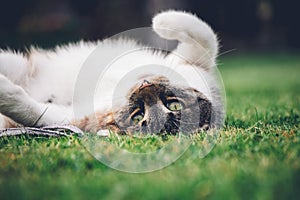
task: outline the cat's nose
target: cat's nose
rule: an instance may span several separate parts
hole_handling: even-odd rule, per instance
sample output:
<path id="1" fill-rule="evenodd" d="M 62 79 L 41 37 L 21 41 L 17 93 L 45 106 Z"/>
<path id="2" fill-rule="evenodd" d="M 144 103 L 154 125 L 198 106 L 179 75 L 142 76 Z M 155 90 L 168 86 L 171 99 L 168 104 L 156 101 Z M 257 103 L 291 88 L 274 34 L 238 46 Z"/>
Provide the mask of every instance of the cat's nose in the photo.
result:
<path id="1" fill-rule="evenodd" d="M 163 128 L 166 121 L 167 115 L 163 110 L 162 108 L 161 110 L 161 105 L 155 104 L 148 108 L 147 113 L 147 118 L 144 124 L 150 132 L 151 133 L 159 133 L 159 131 Z"/>
<path id="2" fill-rule="evenodd" d="M 143 80 L 142 84 L 140 85 L 139 90 L 141 90 L 145 88 L 153 85 L 153 84 L 146 80 Z"/>

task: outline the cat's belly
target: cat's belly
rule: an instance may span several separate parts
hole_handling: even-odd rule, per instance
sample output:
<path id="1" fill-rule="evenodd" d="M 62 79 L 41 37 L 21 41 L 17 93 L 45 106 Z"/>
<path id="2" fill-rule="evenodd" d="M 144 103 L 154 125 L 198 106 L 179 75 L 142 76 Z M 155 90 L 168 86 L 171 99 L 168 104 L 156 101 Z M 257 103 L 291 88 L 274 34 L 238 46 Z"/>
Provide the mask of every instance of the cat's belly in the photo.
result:
<path id="1" fill-rule="evenodd" d="M 30 96 L 40 103 L 55 103 L 55 104 L 68 106 L 72 104 L 72 99 L 74 84 L 74 77 L 57 77 L 57 76 L 41 74 L 40 76 L 30 81 L 26 88 L 26 90 Z"/>

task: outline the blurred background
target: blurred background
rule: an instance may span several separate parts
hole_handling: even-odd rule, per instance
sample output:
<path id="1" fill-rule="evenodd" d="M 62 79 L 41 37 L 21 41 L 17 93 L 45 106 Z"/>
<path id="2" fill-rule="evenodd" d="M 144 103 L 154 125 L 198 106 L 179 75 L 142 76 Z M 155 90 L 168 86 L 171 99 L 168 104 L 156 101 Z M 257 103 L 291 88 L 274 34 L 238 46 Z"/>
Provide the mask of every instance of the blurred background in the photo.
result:
<path id="1" fill-rule="evenodd" d="M 168 9 L 180 9 L 193 12 L 209 23 L 219 36 L 221 40 L 221 53 L 233 49 L 238 52 L 253 51 L 296 51 L 300 49 L 299 7 L 296 0 L 212 0 L 111 0 L 107 1 L 101 0 L 45 0 L 41 1 L 35 0 L 9 0 L 2 3 L 0 9 L 0 48 L 4 48 L 23 49 L 32 44 L 46 48 L 50 48 L 58 44 L 65 43 L 82 39 L 87 40 L 94 40 L 109 37 L 123 31 L 139 27 L 150 26 L 152 16 L 157 12 Z"/>

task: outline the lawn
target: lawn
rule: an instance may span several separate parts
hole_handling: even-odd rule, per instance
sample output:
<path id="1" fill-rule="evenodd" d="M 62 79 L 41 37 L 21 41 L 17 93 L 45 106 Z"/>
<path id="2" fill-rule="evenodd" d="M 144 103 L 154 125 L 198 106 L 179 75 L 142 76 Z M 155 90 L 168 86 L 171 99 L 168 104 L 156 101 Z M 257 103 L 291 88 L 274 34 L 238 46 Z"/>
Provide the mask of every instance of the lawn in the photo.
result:
<path id="1" fill-rule="evenodd" d="M 155 172 L 140 174 L 134 174 L 117 171 L 108 167 L 94 159 L 82 144 L 81 139 L 77 137 L 51 138 L 31 137 L 27 136 L 6 138 L 0 138 L 0 199 L 147 199 L 299 199 L 300 193 L 300 132 L 299 128 L 300 116 L 300 54 L 239 55 L 233 52 L 219 58 L 219 67 L 225 85 L 227 98 L 227 115 L 224 129 L 221 133 L 215 146 L 209 154 L 203 159 L 198 158 L 193 151 L 197 146 L 196 140 L 180 159 L 169 166 Z M 124 137 L 125 138 L 114 137 L 112 142 L 134 150 L 146 151 L 157 145 L 163 145 L 165 141 L 158 137 L 149 137 L 144 139 Z"/>

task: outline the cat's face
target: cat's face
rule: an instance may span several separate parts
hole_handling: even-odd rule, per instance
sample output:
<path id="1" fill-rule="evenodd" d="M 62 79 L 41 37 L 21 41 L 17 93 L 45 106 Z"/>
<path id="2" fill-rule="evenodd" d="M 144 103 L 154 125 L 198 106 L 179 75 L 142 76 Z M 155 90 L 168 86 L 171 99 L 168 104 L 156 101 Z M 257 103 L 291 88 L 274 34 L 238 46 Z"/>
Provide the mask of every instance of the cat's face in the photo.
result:
<path id="1" fill-rule="evenodd" d="M 183 132 L 187 133 L 209 128 L 211 119 L 211 112 L 212 106 L 208 99 L 200 92 L 192 88 L 183 87 L 171 85 L 167 79 L 163 77 L 156 77 L 144 80 L 132 89 L 128 96 L 128 105 L 122 107 L 116 111 L 114 115 L 115 125 L 120 132 L 131 133 L 141 133 L 162 134 L 166 133 L 171 134 L 175 134 L 179 132 Z"/>

